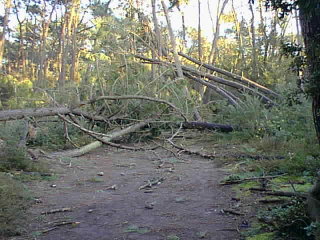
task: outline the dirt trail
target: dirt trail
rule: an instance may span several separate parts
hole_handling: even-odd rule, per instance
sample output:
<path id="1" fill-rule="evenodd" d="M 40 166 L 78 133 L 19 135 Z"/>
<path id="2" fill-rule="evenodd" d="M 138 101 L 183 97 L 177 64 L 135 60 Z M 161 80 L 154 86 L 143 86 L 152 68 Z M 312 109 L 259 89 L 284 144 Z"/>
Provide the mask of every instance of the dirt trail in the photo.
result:
<path id="1" fill-rule="evenodd" d="M 221 210 L 229 208 L 236 203 L 232 201 L 233 194 L 229 187 L 223 187 L 218 184 L 225 174 L 212 160 L 206 160 L 196 156 L 182 155 L 178 159 L 169 152 L 164 150 L 137 152 L 104 147 L 79 158 L 68 158 L 57 160 L 50 160 L 54 171 L 58 177 L 53 181 L 32 182 L 29 187 L 42 202 L 35 204 L 29 212 L 33 219 L 28 227 L 33 236 L 29 239 L 62 240 L 111 240 L 115 239 L 158 240 L 174 239 L 187 240 L 198 239 L 229 240 L 240 239 L 237 229 L 242 219 L 233 215 L 222 214 Z M 60 208 L 73 208 L 70 212 L 41 215 L 41 212 Z M 138 189 L 149 181 L 163 179 L 161 183 L 145 189 Z M 78 224 L 61 226 L 51 229 L 55 224 L 63 221 L 81 222 Z M 40 233 L 47 229 L 51 230 L 45 233 Z M 103 172 L 103 176 L 99 176 L 99 172 Z M 109 188 L 115 185 L 115 190 Z"/>

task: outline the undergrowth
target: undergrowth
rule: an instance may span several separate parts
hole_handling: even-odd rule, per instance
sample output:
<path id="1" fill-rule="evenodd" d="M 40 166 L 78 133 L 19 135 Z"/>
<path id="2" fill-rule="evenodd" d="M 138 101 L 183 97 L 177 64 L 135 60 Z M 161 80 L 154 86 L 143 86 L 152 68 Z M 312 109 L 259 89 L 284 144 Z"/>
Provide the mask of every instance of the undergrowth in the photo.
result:
<path id="1" fill-rule="evenodd" d="M 0 236 L 10 236 L 19 235 L 23 233 L 26 222 L 26 210 L 30 204 L 30 198 L 29 194 L 25 188 L 22 184 L 15 180 L 8 174 L 0 172 Z"/>
<path id="2" fill-rule="evenodd" d="M 283 93 L 284 97 L 284 101 L 277 106 L 270 108 L 266 108 L 255 98 L 251 96 L 246 96 L 246 101 L 238 107 L 224 105 L 223 103 L 217 106 L 211 117 L 210 121 L 215 122 L 229 124 L 235 127 L 235 131 L 228 134 L 217 133 L 212 136 L 213 139 L 221 144 L 235 144 L 239 158 L 234 157 L 236 174 L 231 176 L 239 179 L 246 178 L 248 170 L 253 175 L 259 176 L 285 174 L 290 178 L 299 176 L 304 179 L 304 185 L 299 185 L 299 189 L 306 192 L 311 188 L 313 179 L 320 167 L 320 149 L 317 140 L 314 128 L 310 100 L 305 98 L 301 95 L 291 94 L 293 90 L 288 89 Z M 289 204 L 287 203 L 282 206 L 270 208 L 262 212 L 259 217 L 265 224 L 259 223 L 257 227 L 250 230 L 252 234 L 248 239 L 252 240 L 261 239 L 274 239 L 307 240 L 319 239 L 320 233 L 320 225 L 313 222 L 308 215 L 305 202 L 297 200 L 292 200 Z M 288 185 L 287 189 L 281 188 L 279 184 L 272 182 L 268 185 L 273 190 L 280 191 L 300 191 L 297 187 L 293 190 L 292 186 Z M 246 193 L 251 195 L 250 191 L 242 191 L 242 194 Z M 236 188 L 247 188 L 240 184 Z"/>

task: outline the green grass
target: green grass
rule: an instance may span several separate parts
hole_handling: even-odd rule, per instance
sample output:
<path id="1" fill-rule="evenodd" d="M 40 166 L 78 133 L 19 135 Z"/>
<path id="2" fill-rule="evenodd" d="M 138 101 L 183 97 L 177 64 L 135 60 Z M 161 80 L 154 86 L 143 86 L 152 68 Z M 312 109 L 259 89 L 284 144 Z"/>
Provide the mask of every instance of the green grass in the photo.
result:
<path id="1" fill-rule="evenodd" d="M 30 206 L 31 198 L 28 192 L 22 184 L 15 180 L 9 175 L 5 173 L 0 173 L 0 227 L 0 236 L 10 236 L 19 235 L 24 232 L 24 227 L 27 220 L 25 211 Z"/>

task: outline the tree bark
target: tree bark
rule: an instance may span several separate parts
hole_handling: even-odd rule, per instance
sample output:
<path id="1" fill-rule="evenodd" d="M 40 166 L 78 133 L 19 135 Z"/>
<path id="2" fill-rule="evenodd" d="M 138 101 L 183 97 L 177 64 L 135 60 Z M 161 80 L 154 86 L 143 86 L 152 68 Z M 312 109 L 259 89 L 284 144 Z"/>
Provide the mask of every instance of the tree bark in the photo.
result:
<path id="1" fill-rule="evenodd" d="M 319 144 L 320 144 L 320 88 L 320 25 L 320 3 L 314 4 L 316 5 L 313 9 L 309 9 L 301 4 L 300 9 L 300 17 L 303 39 L 304 37 L 308 67 L 308 74 L 307 78 L 309 79 L 310 91 L 309 93 L 312 97 L 313 102 L 312 107 L 313 116 L 316 133 Z"/>

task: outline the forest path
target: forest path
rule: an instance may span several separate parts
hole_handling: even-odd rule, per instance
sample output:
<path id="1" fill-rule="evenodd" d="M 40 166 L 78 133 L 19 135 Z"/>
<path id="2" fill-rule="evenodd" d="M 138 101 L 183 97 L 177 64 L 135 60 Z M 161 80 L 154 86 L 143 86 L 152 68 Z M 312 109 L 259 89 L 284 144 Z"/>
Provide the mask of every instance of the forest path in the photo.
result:
<path id="1" fill-rule="evenodd" d="M 215 160 L 210 160 L 192 155 L 181 154 L 178 158 L 168 151 L 161 149 L 135 152 L 107 147 L 102 147 L 84 156 L 77 158 L 65 158 L 53 160 L 49 160 L 53 172 L 57 173 L 57 178 L 52 181 L 30 182 L 29 186 L 37 198 L 41 199 L 41 203 L 34 204 L 30 211 L 30 215 L 33 219 L 30 223 L 30 239 L 61 240 L 113 240 L 117 239 L 162 240 L 190 240 L 197 239 L 228 240 L 241 239 L 237 228 L 243 221 L 242 217 L 222 213 L 222 209 L 229 209 L 238 203 L 231 199 L 235 195 L 229 187 L 218 185 L 227 173 L 215 164 Z M 68 212 L 40 215 L 45 211 L 70 207 L 72 211 Z M 160 183 L 149 188 L 139 189 L 150 181 L 161 179 Z M 51 228 L 60 222 L 79 222 L 79 224 L 57 226 L 56 228 Z M 47 229 L 51 230 L 44 233 Z"/>

